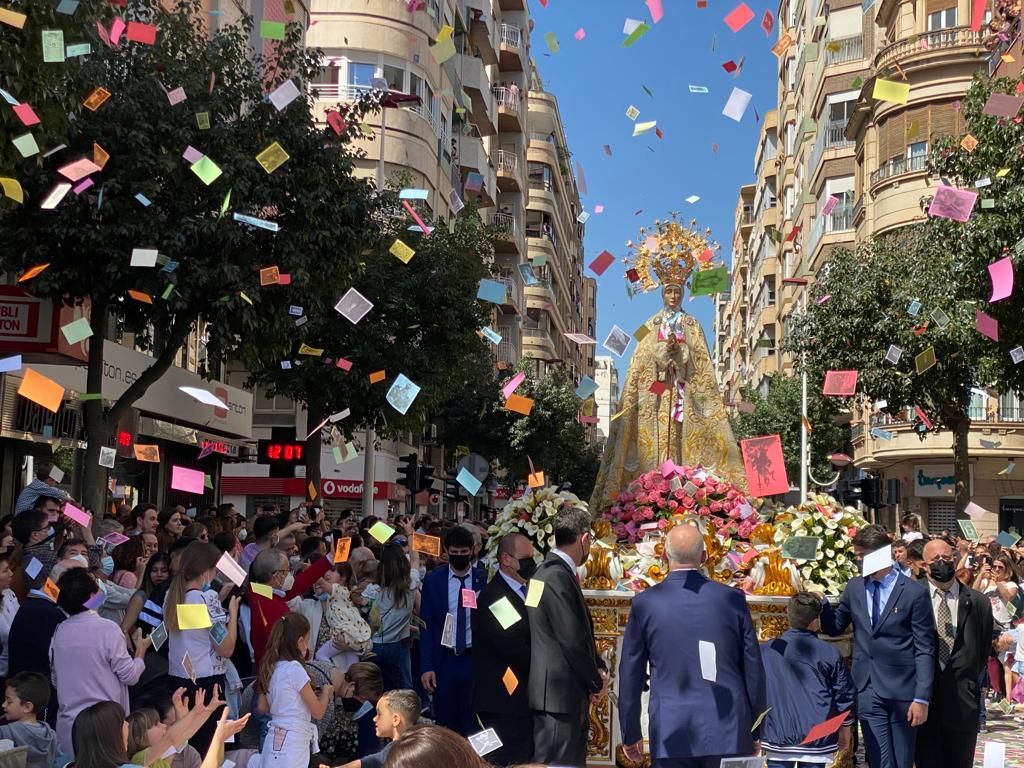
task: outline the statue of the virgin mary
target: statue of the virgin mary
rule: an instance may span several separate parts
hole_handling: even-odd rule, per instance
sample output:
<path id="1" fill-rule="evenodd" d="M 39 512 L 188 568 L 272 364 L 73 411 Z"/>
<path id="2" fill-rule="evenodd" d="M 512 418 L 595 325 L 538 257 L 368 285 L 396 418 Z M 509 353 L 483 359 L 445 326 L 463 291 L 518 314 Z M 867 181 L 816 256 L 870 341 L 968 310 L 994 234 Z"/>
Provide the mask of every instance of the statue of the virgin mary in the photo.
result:
<path id="1" fill-rule="evenodd" d="M 687 278 L 702 267 L 710 267 L 717 245 L 705 235 L 678 223 L 674 216 L 670 222 L 656 222 L 654 231 L 641 230 L 639 243 L 628 243 L 630 252 L 626 259 L 627 276 L 634 290 L 650 291 L 660 287 L 664 306 L 636 332 L 637 346 L 630 363 L 616 416 L 612 421 L 590 505 L 592 512 L 598 514 L 613 505 L 613 495 L 625 489 L 634 478 L 661 467 L 668 458 L 678 464 L 702 467 L 743 488 L 747 487 L 741 458 L 718 387 L 701 323 L 680 309 Z"/>

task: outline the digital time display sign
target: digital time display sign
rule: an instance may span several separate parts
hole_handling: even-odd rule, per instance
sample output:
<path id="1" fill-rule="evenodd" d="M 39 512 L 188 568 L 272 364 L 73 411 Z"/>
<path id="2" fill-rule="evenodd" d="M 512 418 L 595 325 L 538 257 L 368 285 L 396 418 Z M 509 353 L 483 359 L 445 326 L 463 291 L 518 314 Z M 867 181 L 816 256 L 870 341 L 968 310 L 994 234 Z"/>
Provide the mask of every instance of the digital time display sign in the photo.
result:
<path id="1" fill-rule="evenodd" d="M 258 440 L 258 447 L 259 463 L 272 464 L 283 464 L 294 465 L 303 462 L 304 452 L 304 444 L 300 442 L 282 442 L 271 440 Z"/>

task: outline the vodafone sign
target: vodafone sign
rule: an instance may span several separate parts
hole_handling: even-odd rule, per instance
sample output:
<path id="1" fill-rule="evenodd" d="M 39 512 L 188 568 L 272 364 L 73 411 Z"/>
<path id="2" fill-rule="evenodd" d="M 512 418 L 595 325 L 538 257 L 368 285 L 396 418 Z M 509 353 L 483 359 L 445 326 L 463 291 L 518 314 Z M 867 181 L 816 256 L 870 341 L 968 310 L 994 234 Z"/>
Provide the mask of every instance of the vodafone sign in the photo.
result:
<path id="1" fill-rule="evenodd" d="M 362 499 L 364 485 L 362 481 L 352 481 L 328 479 L 322 481 L 321 495 L 326 498 L 353 499 Z M 389 498 L 388 491 L 389 482 L 375 482 L 373 498 L 377 500 L 385 500 Z"/>

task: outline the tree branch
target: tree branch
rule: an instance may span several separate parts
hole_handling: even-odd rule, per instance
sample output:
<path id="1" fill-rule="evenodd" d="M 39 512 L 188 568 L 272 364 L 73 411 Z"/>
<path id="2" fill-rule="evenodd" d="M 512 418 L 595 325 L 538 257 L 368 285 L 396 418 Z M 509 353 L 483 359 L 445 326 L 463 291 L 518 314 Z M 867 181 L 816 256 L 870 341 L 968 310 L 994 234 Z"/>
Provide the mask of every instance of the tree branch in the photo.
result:
<path id="1" fill-rule="evenodd" d="M 109 409 L 109 417 L 112 422 L 116 423 L 133 404 L 143 396 L 150 386 L 156 382 L 170 367 L 176 354 L 180 351 L 192 328 L 194 322 L 190 317 L 187 321 L 183 315 L 179 315 L 172 324 L 167 337 L 167 341 L 160 353 L 154 357 L 154 362 L 140 374 L 137 378 Z"/>

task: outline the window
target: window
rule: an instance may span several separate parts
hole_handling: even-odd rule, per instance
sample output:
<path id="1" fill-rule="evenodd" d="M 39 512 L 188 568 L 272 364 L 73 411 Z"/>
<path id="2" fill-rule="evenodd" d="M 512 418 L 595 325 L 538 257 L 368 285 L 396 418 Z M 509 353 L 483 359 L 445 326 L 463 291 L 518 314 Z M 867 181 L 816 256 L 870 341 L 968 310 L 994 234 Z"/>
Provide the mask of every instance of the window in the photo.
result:
<path id="1" fill-rule="evenodd" d="M 384 64 L 382 70 L 382 77 L 387 82 L 389 90 L 404 92 L 405 78 L 405 70 L 400 67 L 388 64 Z"/>
<path id="2" fill-rule="evenodd" d="M 348 85 L 355 88 L 361 88 L 370 89 L 372 81 L 375 76 L 376 69 L 375 65 L 361 62 L 355 62 L 349 61 L 347 66 L 348 76 Z"/>
<path id="3" fill-rule="evenodd" d="M 425 83 L 423 79 L 411 71 L 409 74 L 409 85 L 408 94 L 417 95 L 423 99 L 425 94 L 424 89 Z"/>
<path id="4" fill-rule="evenodd" d="M 339 80 L 339 68 L 333 64 L 320 69 L 313 79 L 313 84 L 336 84 Z"/>
<path id="5" fill-rule="evenodd" d="M 957 20 L 957 7 L 952 7 L 927 14 L 927 31 L 934 31 L 952 28 L 956 26 Z"/>
<path id="6" fill-rule="evenodd" d="M 855 100 L 851 98 L 850 100 L 836 101 L 830 101 L 829 106 L 829 121 L 833 123 L 840 123 L 845 125 L 854 111 Z"/>
<path id="7" fill-rule="evenodd" d="M 550 191 L 552 187 L 552 177 L 551 170 L 546 164 L 530 162 L 528 165 L 528 180 L 530 188 Z"/>

